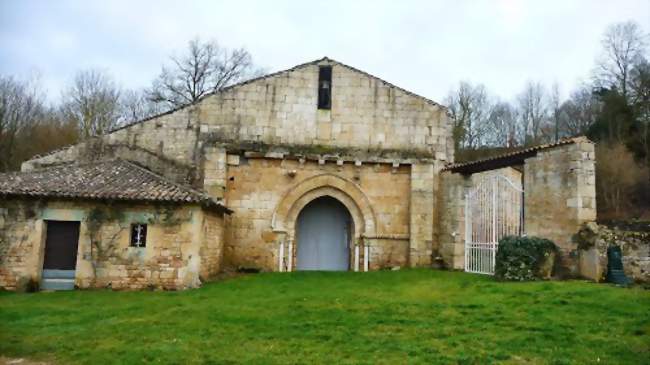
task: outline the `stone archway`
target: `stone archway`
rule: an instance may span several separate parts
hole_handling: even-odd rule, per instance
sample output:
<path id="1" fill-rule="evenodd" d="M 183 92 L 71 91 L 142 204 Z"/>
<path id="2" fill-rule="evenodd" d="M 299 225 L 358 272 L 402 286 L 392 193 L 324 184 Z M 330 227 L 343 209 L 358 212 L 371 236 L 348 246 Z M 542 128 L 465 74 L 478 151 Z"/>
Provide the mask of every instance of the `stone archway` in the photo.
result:
<path id="1" fill-rule="evenodd" d="M 367 197 L 355 183 L 335 175 L 327 174 L 322 174 L 304 180 L 292 188 L 283 196 L 274 212 L 272 220 L 272 227 L 275 232 L 286 235 L 288 239 L 293 239 L 295 234 L 295 224 L 299 213 L 309 202 L 320 197 L 329 196 L 338 200 L 348 209 L 353 220 L 355 228 L 355 238 L 366 237 L 374 237 L 376 232 L 376 220 L 374 212 Z"/>
<path id="2" fill-rule="evenodd" d="M 295 266 L 295 253 L 296 225 L 300 212 L 311 202 L 322 197 L 330 197 L 335 199 L 347 209 L 352 219 L 352 230 L 350 237 L 351 248 L 350 267 L 358 271 L 360 243 L 366 249 L 365 242 L 362 238 L 376 237 L 376 219 L 375 214 L 366 195 L 362 192 L 358 185 L 353 182 L 332 174 L 321 174 L 304 180 L 293 187 L 282 197 L 274 212 L 272 220 L 272 230 L 279 235 L 279 250 L 278 254 L 280 270 L 293 270 Z M 368 260 L 365 253 L 364 260 Z"/>

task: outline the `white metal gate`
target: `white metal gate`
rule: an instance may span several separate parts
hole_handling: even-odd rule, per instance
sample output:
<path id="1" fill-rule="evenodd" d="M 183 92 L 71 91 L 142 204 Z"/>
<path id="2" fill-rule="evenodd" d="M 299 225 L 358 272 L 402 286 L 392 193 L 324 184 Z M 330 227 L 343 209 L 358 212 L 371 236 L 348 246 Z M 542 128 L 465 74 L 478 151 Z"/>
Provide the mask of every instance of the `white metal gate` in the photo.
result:
<path id="1" fill-rule="evenodd" d="M 475 273 L 494 275 L 496 252 L 498 248 L 498 242 L 502 237 L 510 235 L 523 235 L 523 190 L 520 183 L 514 183 L 505 176 L 498 174 L 485 176 L 466 194 L 465 219 L 466 224 L 465 241 L 465 271 Z"/>

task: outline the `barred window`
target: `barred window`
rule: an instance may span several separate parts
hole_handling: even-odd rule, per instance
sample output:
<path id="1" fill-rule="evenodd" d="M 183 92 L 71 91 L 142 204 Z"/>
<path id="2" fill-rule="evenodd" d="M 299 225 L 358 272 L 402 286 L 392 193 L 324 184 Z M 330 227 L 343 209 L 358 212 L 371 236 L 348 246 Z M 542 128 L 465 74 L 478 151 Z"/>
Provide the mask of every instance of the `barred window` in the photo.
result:
<path id="1" fill-rule="evenodd" d="M 130 247 L 146 247 L 147 228 L 147 224 L 131 224 L 131 236 Z"/>

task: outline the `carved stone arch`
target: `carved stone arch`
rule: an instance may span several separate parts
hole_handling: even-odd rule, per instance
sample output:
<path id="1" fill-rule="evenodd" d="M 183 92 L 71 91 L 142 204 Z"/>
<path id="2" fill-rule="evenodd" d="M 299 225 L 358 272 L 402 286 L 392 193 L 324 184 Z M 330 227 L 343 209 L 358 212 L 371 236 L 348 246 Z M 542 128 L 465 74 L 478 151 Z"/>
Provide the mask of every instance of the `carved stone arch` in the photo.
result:
<path id="1" fill-rule="evenodd" d="M 275 232 L 287 234 L 290 239 L 294 237 L 295 223 L 301 210 L 310 202 L 320 197 L 329 196 L 336 199 L 344 205 L 349 211 L 354 223 L 354 238 L 365 237 L 374 237 L 376 233 L 376 217 L 369 200 L 356 183 L 332 174 L 323 174 L 308 178 L 290 189 L 281 199 L 273 214 L 272 227 Z"/>

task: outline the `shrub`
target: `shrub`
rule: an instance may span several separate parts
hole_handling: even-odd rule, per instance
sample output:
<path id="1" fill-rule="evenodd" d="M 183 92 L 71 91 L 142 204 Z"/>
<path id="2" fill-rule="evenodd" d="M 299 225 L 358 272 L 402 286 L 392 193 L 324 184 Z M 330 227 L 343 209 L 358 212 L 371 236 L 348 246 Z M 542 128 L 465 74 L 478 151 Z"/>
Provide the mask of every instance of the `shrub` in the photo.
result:
<path id="1" fill-rule="evenodd" d="M 498 280 L 517 281 L 524 281 L 533 280 L 550 277 L 554 260 L 557 250 L 556 246 L 551 240 L 535 237 L 523 237 L 510 236 L 500 239 L 495 264 L 495 276 Z"/>

